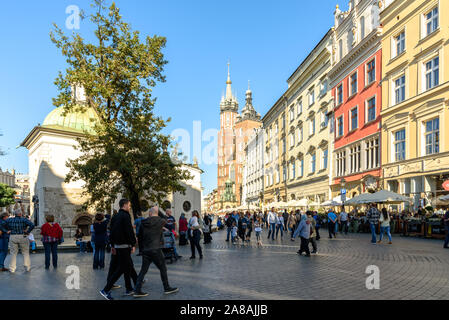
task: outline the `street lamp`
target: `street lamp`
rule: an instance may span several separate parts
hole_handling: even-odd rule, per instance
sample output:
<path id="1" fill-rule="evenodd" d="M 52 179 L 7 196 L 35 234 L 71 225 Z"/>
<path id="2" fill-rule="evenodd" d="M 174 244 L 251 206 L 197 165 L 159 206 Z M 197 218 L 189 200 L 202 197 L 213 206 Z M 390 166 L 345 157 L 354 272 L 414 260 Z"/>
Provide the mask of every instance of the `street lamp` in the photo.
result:
<path id="1" fill-rule="evenodd" d="M 346 190 L 344 194 L 343 193 L 344 188 L 346 183 L 346 181 L 343 176 L 343 178 L 340 180 L 341 190 L 341 194 L 342 204 L 344 207 L 346 196 Z"/>

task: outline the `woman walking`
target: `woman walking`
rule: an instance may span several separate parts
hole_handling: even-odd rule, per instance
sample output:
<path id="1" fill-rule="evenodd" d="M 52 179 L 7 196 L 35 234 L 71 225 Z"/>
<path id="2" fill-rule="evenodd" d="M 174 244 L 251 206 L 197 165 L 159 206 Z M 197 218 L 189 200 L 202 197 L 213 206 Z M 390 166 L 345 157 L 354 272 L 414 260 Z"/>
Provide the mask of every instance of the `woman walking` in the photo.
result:
<path id="1" fill-rule="evenodd" d="M 309 240 L 311 231 L 311 227 L 310 222 L 307 218 L 306 214 L 302 215 L 301 220 L 297 229 L 295 232 L 295 237 L 298 233 L 299 234 L 301 241 L 300 249 L 297 253 L 302 256 L 302 252 L 306 252 L 306 257 L 310 257 L 309 244 Z"/>
<path id="2" fill-rule="evenodd" d="M 276 219 L 276 240 L 278 237 L 278 233 L 280 229 L 281 232 L 281 241 L 283 238 L 284 220 L 283 214 L 279 212 Z"/>
<path id="3" fill-rule="evenodd" d="M 201 259 L 203 258 L 202 249 L 200 245 L 201 234 L 201 230 L 199 222 L 199 214 L 197 210 L 192 211 L 192 216 L 188 223 L 189 233 L 189 239 L 191 246 L 191 255 L 190 259 L 195 259 L 195 248 L 196 248 L 199 254 L 199 258 Z"/>
<path id="4" fill-rule="evenodd" d="M 204 236 L 204 244 L 206 244 L 210 243 L 212 239 L 211 234 L 211 226 L 212 222 L 210 217 L 208 216 L 210 215 L 205 214 L 204 219 L 204 226 L 203 230 Z"/>
<path id="5" fill-rule="evenodd" d="M 251 217 L 251 215 L 249 211 L 247 211 L 246 215 L 248 222 L 247 226 L 246 241 L 249 242 L 250 242 L 252 232 L 253 228 L 253 224 L 255 220 L 255 216 Z"/>
<path id="6" fill-rule="evenodd" d="M 95 247 L 93 263 L 93 269 L 104 269 L 104 263 L 106 246 L 108 241 L 107 230 L 108 225 L 109 221 L 109 216 L 105 217 L 102 213 L 97 213 L 95 216 L 95 220 L 93 226 L 95 234 Z"/>
<path id="7" fill-rule="evenodd" d="M 47 215 L 45 218 L 46 222 L 41 228 L 42 241 L 44 246 L 45 252 L 45 269 L 49 269 L 50 265 L 50 255 L 51 253 L 52 263 L 54 268 L 57 268 L 58 255 L 57 254 L 57 247 L 61 240 L 63 236 L 63 231 L 59 224 L 54 222 L 54 215 Z"/>
<path id="8" fill-rule="evenodd" d="M 385 234 L 386 232 L 389 239 L 389 244 L 392 244 L 392 239 L 390 229 L 390 217 L 388 212 L 386 208 L 383 208 L 379 219 L 381 231 L 380 232 L 380 238 L 378 242 L 379 243 L 381 243 L 383 236 L 384 232 Z"/>
<path id="9" fill-rule="evenodd" d="M 295 230 L 296 224 L 296 218 L 294 212 L 292 211 L 289 216 L 288 219 L 287 224 L 289 229 L 291 233 L 291 240 L 294 241 L 293 236 Z"/>
<path id="10" fill-rule="evenodd" d="M 185 213 L 182 213 L 180 218 L 179 219 L 179 244 L 180 246 L 187 245 L 187 241 L 188 225 L 187 219 L 185 217 Z"/>
<path id="11" fill-rule="evenodd" d="M 238 235 L 242 241 L 242 245 L 243 243 L 244 245 L 246 232 L 248 225 L 249 222 L 245 215 L 241 211 L 240 216 L 238 223 Z"/>

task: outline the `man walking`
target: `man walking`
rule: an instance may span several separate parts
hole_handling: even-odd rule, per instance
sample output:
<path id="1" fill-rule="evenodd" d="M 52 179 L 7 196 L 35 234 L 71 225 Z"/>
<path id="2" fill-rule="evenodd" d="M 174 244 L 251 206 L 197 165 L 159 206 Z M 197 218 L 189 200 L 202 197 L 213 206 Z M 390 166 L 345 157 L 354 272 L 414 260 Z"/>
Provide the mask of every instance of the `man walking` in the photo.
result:
<path id="1" fill-rule="evenodd" d="M 22 211 L 18 208 L 14 213 L 16 217 L 7 219 L 5 223 L 7 231 L 10 231 L 11 258 L 9 269 L 10 273 L 14 273 L 16 269 L 16 260 L 19 248 L 24 258 L 24 266 L 27 272 L 29 272 L 31 268 L 30 264 L 29 247 L 30 246 L 28 237 L 31 232 L 34 228 L 34 224 L 28 219 L 22 216 Z"/>
<path id="2" fill-rule="evenodd" d="M 271 234 L 272 238 L 273 241 L 274 239 L 275 231 L 277 218 L 274 206 L 273 208 L 272 206 L 271 211 L 268 212 L 267 219 L 269 226 L 269 230 L 267 239 L 269 239 Z"/>
<path id="3" fill-rule="evenodd" d="M 343 205 L 341 208 L 341 212 L 339 216 L 340 223 L 341 229 L 342 234 L 344 232 L 346 236 L 348 232 L 348 215 L 345 210 L 345 208 Z"/>
<path id="4" fill-rule="evenodd" d="M 284 229 L 287 233 L 288 227 L 287 223 L 288 221 L 289 215 L 287 211 L 288 210 L 284 210 L 283 215 L 282 213 L 284 225 Z"/>
<path id="5" fill-rule="evenodd" d="M 143 251 L 142 260 L 142 265 L 141 270 L 138 276 L 134 297 L 143 297 L 149 294 L 141 291 L 142 282 L 146 274 L 151 263 L 153 262 L 159 270 L 164 289 L 164 294 L 169 294 L 177 292 L 179 288 L 173 288 L 169 286 L 166 267 L 165 260 L 162 250 L 164 242 L 163 237 L 163 231 L 164 227 L 168 221 L 158 216 L 158 207 L 156 206 L 150 209 L 150 217 L 142 221 L 142 225 L 138 233 L 139 246 L 142 246 Z"/>
<path id="6" fill-rule="evenodd" d="M 334 213 L 332 209 L 330 209 L 328 215 L 328 224 L 329 238 L 332 239 L 332 234 L 336 239 L 335 226 L 337 220 L 337 217 L 335 213 Z"/>
<path id="7" fill-rule="evenodd" d="M 235 222 L 234 218 L 229 214 L 227 214 L 225 219 L 225 223 L 227 228 L 227 237 L 225 241 L 228 242 L 229 242 L 230 235 L 232 230 L 233 222 Z"/>
<path id="8" fill-rule="evenodd" d="M 374 245 L 377 243 L 376 229 L 379 222 L 380 214 L 379 210 L 377 208 L 375 203 L 371 203 L 371 207 L 368 211 L 366 216 L 369 221 L 372 237 L 371 243 Z"/>
<path id="9" fill-rule="evenodd" d="M 131 208 L 130 200 L 125 199 L 121 199 L 119 203 L 120 208 L 119 212 L 112 217 L 111 221 L 110 234 L 111 254 L 116 256 L 117 266 L 111 276 L 107 281 L 107 283 L 103 290 L 99 293 L 108 300 L 112 300 L 111 291 L 116 281 L 124 274 L 125 279 L 126 291 L 125 295 L 131 295 L 135 293 L 131 285 L 130 276 L 133 266 L 131 254 L 135 252 L 136 239 L 129 212 Z"/>
<path id="10" fill-rule="evenodd" d="M 5 269 L 4 262 L 8 253 L 8 249 L 9 239 L 11 231 L 6 228 L 6 221 L 9 217 L 9 214 L 5 212 L 1 214 L 0 221 L 0 272 L 6 271 L 10 270 L 6 268 Z"/>

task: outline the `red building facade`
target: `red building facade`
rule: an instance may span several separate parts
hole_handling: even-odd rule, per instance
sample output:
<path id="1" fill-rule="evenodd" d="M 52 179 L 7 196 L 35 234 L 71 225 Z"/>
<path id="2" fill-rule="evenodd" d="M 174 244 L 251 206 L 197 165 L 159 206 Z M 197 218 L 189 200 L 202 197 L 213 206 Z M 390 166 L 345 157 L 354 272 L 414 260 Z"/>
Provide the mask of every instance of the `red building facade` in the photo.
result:
<path id="1" fill-rule="evenodd" d="M 334 101 L 333 117 L 334 125 L 334 137 L 333 164 L 331 189 L 333 197 L 338 196 L 343 188 L 347 190 L 346 197 L 351 198 L 362 193 L 379 188 L 381 175 L 381 107 L 382 103 L 381 76 L 382 57 L 381 42 L 381 28 L 378 23 L 378 13 L 375 9 L 377 5 L 367 1 L 360 1 L 357 5 L 351 6 L 349 11 L 345 12 L 336 11 L 336 25 L 334 29 L 333 48 L 333 67 L 329 73 L 330 82 Z"/>

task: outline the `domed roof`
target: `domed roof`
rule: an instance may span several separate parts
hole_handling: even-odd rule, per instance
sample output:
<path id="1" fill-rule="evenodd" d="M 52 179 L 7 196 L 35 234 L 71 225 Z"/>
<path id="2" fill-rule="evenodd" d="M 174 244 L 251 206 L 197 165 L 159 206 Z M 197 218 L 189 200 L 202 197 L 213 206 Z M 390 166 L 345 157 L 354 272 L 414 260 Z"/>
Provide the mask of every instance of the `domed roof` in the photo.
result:
<path id="1" fill-rule="evenodd" d="M 91 134 L 95 133 L 94 127 L 99 118 L 97 114 L 93 108 L 87 108 L 85 112 L 82 112 L 73 110 L 68 112 L 64 115 L 64 107 L 58 107 L 50 112 L 46 117 L 43 123 L 43 127 L 58 129 L 67 131 L 83 133 L 86 132 Z"/>

